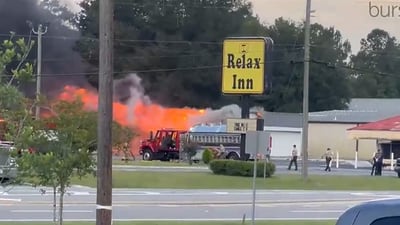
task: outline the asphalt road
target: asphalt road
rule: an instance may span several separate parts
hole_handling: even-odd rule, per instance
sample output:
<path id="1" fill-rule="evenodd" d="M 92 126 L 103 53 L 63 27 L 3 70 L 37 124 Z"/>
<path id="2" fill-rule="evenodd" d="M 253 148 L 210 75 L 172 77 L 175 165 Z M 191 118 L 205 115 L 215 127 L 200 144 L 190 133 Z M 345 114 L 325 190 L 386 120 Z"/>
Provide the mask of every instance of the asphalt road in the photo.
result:
<path id="1" fill-rule="evenodd" d="M 354 166 L 346 162 L 342 162 L 339 164 L 339 168 L 336 168 L 336 164 L 333 163 L 331 172 L 324 171 L 325 167 L 324 162 L 318 161 L 309 161 L 308 168 L 309 174 L 318 175 L 337 175 L 360 176 L 370 176 L 371 168 L 369 167 L 360 167 L 354 170 Z M 129 165 L 114 165 L 112 170 L 121 171 L 140 171 L 163 172 L 206 172 L 210 171 L 208 167 L 195 165 L 190 167 L 186 166 L 136 166 L 127 164 Z M 290 171 L 288 169 L 288 165 L 289 161 L 285 160 L 274 160 L 276 167 L 276 174 L 297 174 L 301 173 L 302 164 L 301 161 L 298 164 L 298 170 L 294 171 L 294 165 Z M 395 172 L 388 170 L 384 170 L 382 173 L 383 176 L 398 176 Z"/>
<path id="2" fill-rule="evenodd" d="M 113 217 L 114 221 L 161 220 L 218 220 L 222 221 L 239 220 L 246 214 L 246 219 L 251 219 L 251 204 L 252 194 L 251 190 L 185 190 L 131 189 L 114 190 L 113 197 Z M 400 192 L 378 192 L 318 191 L 293 191 L 271 190 L 261 190 L 257 192 L 256 218 L 266 220 L 322 220 L 335 219 L 348 208 L 362 202 L 382 198 L 400 197 Z M 38 189 L 27 187 L 16 187 L 5 194 L 0 195 L 0 221 L 50 221 L 52 217 L 52 196 L 51 189 L 47 189 L 46 194 L 41 194 Z M 96 207 L 95 203 L 96 195 L 95 189 L 80 187 L 73 187 L 65 197 L 65 204 L 64 219 L 69 220 L 76 220 L 89 221 L 94 220 Z"/>

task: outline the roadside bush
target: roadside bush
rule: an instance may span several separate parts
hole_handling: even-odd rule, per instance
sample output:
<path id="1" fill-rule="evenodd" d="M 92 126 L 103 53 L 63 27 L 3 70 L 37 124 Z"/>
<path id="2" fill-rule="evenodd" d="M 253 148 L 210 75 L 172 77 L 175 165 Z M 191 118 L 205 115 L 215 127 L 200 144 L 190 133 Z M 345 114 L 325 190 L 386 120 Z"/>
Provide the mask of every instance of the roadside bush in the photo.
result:
<path id="1" fill-rule="evenodd" d="M 214 174 L 234 176 L 240 176 L 251 177 L 253 176 L 253 172 L 254 162 L 252 161 L 227 160 L 225 159 L 215 159 L 217 160 L 212 160 L 210 163 L 210 168 L 213 172 Z M 266 168 L 266 177 L 271 177 L 274 173 L 276 168 L 274 163 L 268 162 L 267 161 Z M 257 162 L 257 177 L 263 177 L 264 175 L 264 162 Z"/>
<path id="2" fill-rule="evenodd" d="M 202 160 L 205 164 L 209 164 L 210 162 L 213 158 L 213 154 L 210 149 L 205 149 L 203 152 L 202 156 Z"/>

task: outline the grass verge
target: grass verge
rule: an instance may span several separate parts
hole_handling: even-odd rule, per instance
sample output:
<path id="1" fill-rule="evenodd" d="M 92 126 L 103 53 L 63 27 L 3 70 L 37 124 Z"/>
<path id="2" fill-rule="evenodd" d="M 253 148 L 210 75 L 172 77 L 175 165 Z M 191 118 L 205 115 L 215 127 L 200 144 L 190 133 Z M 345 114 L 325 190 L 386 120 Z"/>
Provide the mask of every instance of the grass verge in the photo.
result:
<path id="1" fill-rule="evenodd" d="M 113 188 L 162 188 L 185 189 L 251 189 L 252 177 L 240 177 L 217 175 L 206 172 L 198 172 L 183 173 L 176 172 L 172 173 L 158 172 L 135 172 L 113 171 Z M 303 181 L 300 175 L 277 175 L 267 179 L 257 178 L 257 189 L 291 189 L 314 190 L 397 190 L 400 185 L 400 180 L 396 177 L 380 177 L 358 176 L 336 176 L 310 175 L 308 181 Z M 96 187 L 96 178 L 92 177 L 86 177 L 81 180 L 73 179 L 73 184 L 77 184 L 92 187 Z"/>
<path id="2" fill-rule="evenodd" d="M 176 221 L 174 222 L 114 222 L 113 225 L 242 225 L 242 222 L 207 222 L 188 222 Z M 336 223 L 333 221 L 256 221 L 256 225 L 333 225 Z M 0 223 L 0 225 L 51 225 L 54 223 L 46 223 L 40 222 L 42 223 L 20 222 L 8 222 L 6 223 Z M 64 225 L 94 225 L 94 222 L 65 222 Z M 246 222 L 245 225 L 251 224 L 251 222 Z"/>

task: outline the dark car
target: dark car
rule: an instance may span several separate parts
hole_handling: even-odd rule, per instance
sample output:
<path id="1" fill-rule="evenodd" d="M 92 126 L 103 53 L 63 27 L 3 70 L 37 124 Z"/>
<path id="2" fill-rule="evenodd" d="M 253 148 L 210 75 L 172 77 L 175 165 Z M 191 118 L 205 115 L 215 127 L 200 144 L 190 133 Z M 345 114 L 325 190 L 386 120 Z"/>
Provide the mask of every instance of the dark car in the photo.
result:
<path id="1" fill-rule="evenodd" d="M 349 209 L 342 214 L 337 221 L 336 225 L 400 225 L 400 198 L 395 199 L 386 199 L 371 201 L 355 206 Z"/>
<path id="2" fill-rule="evenodd" d="M 396 158 L 396 163 L 394 169 L 394 170 L 397 174 L 400 179 L 400 158 L 398 158 L 397 160 Z"/>

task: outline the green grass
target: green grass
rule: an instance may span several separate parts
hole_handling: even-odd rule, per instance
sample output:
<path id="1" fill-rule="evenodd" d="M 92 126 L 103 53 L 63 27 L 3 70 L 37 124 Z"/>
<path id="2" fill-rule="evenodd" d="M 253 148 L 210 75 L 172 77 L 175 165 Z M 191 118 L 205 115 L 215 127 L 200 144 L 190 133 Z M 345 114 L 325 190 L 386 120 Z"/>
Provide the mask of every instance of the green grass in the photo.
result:
<path id="1" fill-rule="evenodd" d="M 113 171 L 113 188 L 154 188 L 197 189 L 251 189 L 252 177 L 240 177 L 216 175 L 205 172 L 194 173 L 196 172 L 181 173 L 175 172 L 170 173 L 160 172 L 131 172 Z M 303 181 L 300 175 L 277 175 L 267 179 L 257 178 L 257 188 L 262 189 L 292 189 L 315 190 L 397 190 L 400 185 L 400 179 L 394 176 L 390 177 L 351 176 L 336 176 L 330 175 L 326 176 L 318 175 L 310 175 L 308 181 Z M 86 177 L 81 180 L 76 179 L 72 180 L 74 184 L 96 187 L 96 178 L 92 177 Z"/>
<path id="2" fill-rule="evenodd" d="M 191 165 L 190 165 L 186 162 L 172 162 L 154 161 L 145 161 L 139 160 L 131 161 L 113 160 L 113 165 L 126 165 L 145 166 L 175 166 L 173 167 L 179 166 L 183 166 L 187 167 L 192 166 L 194 167 L 199 166 L 206 166 L 205 164 L 201 163 L 194 163 Z"/>
<path id="3" fill-rule="evenodd" d="M 241 222 L 184 222 L 179 221 L 175 222 L 114 222 L 113 225 L 241 225 Z M 256 221 L 256 225 L 333 225 L 336 223 L 333 221 Z M 18 222 L 9 222 L 5 223 L 0 223 L 0 225 L 50 225 L 54 223 L 36 223 L 24 222 L 26 223 Z M 96 223 L 84 222 L 65 222 L 64 225 L 93 225 Z M 245 225 L 251 224 L 251 222 L 246 222 Z"/>

